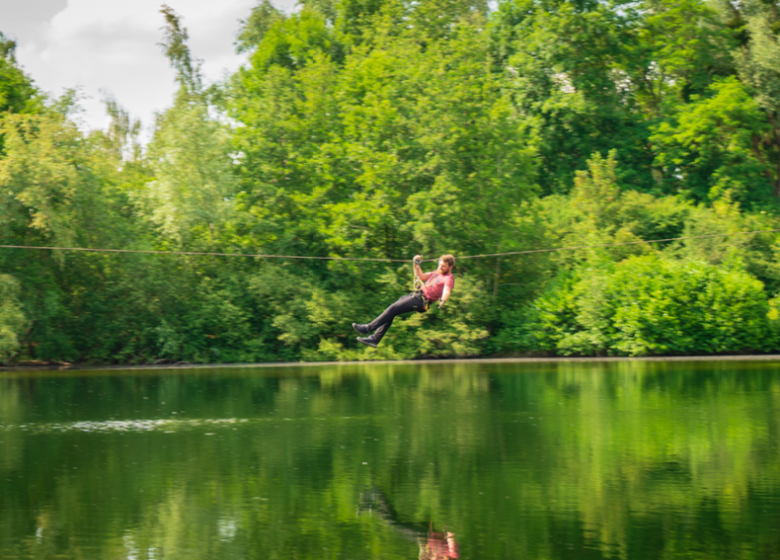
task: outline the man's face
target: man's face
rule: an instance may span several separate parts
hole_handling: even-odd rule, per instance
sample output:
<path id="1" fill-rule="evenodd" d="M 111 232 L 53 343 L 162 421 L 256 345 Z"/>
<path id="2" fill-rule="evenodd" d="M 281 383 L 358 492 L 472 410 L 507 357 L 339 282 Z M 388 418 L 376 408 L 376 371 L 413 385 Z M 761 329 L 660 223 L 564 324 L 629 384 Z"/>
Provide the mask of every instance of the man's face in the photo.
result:
<path id="1" fill-rule="evenodd" d="M 439 270 L 441 274 L 447 274 L 451 271 L 453 267 L 444 261 L 440 260 L 439 263 Z"/>

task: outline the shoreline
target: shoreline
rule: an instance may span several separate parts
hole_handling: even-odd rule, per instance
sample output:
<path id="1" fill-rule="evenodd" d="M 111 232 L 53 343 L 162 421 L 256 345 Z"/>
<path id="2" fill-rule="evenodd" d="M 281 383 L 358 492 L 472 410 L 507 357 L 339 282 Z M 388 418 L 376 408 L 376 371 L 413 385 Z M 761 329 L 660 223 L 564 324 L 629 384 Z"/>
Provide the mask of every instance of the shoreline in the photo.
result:
<path id="1" fill-rule="evenodd" d="M 524 364 L 547 363 L 600 363 L 637 361 L 642 362 L 714 362 L 718 361 L 739 362 L 762 362 L 780 361 L 780 354 L 771 354 L 767 355 L 726 355 L 626 357 L 513 357 L 491 358 L 460 358 L 403 360 L 296 362 L 244 363 L 236 364 L 169 364 L 147 365 L 59 365 L 55 364 L 45 365 L 0 366 L 0 372 L 65 371 L 108 371 L 214 369 L 227 368 L 264 369 L 275 368 L 353 366 L 366 365 L 424 365 L 473 364 Z"/>

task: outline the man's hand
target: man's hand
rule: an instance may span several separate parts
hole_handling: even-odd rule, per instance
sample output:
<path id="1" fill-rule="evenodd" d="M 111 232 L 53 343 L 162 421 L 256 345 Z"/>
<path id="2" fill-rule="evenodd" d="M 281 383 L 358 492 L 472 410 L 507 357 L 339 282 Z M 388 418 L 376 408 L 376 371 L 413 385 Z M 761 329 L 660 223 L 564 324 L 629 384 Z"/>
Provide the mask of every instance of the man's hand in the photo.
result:
<path id="1" fill-rule="evenodd" d="M 414 273 L 422 282 L 426 282 L 430 277 L 432 273 L 424 273 L 419 263 L 424 258 L 420 255 L 416 255 L 413 260 L 414 260 Z"/>
<path id="2" fill-rule="evenodd" d="M 449 286 L 445 286 L 443 290 L 442 296 L 439 304 L 439 308 L 441 309 L 450 297 L 451 293 Z"/>

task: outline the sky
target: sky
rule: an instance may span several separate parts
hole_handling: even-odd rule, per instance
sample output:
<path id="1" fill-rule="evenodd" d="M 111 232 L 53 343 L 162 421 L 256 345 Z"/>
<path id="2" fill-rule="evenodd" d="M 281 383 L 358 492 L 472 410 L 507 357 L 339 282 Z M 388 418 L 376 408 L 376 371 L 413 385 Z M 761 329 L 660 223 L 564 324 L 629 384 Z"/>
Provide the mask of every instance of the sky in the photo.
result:
<path id="1" fill-rule="evenodd" d="M 103 128 L 109 123 L 103 100 L 110 95 L 133 117 L 142 121 L 146 137 L 150 133 L 154 113 L 163 110 L 171 104 L 176 87 L 173 70 L 158 44 L 163 40 L 161 6 L 165 2 L 182 16 L 190 37 L 189 44 L 192 55 L 203 60 L 203 72 L 208 80 L 214 81 L 236 70 L 245 60 L 245 55 L 236 55 L 234 43 L 242 19 L 246 19 L 258 0 L 0 0 L 0 31 L 17 42 L 17 60 L 27 75 L 44 91 L 56 97 L 69 88 L 78 88 L 82 96 L 80 122 L 82 129 Z M 293 11 L 295 0 L 276 0 L 273 4 L 287 12 Z"/>

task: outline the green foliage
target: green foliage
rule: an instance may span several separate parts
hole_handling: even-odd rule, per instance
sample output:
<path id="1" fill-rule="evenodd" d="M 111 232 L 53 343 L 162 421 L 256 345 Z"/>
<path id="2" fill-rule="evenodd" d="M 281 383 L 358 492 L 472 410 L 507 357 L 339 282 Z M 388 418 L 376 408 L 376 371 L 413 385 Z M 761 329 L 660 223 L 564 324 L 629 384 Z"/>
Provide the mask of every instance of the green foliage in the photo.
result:
<path id="1" fill-rule="evenodd" d="M 492 26 L 497 58 L 506 64 L 502 69 L 507 73 L 514 101 L 538 133 L 540 162 L 539 181 L 545 193 L 568 192 L 575 173 L 593 153 L 617 149 L 622 160 L 632 163 L 628 169 L 646 166 L 648 155 L 642 147 L 646 144 L 647 130 L 645 122 L 636 116 L 631 88 L 632 81 L 624 69 L 627 56 L 625 49 L 630 40 L 631 20 L 605 3 L 595 3 L 585 6 L 572 2 L 537 2 L 532 0 L 502 3 Z M 649 189 L 649 176 L 633 174 L 630 181 L 643 189 Z"/>
<path id="2" fill-rule="evenodd" d="M 230 143 L 229 128 L 210 118 L 207 105 L 198 97 L 190 96 L 185 90 L 181 90 L 173 107 L 158 117 L 155 136 L 148 148 L 147 154 L 154 179 L 134 193 L 140 215 L 148 219 L 159 232 L 163 241 L 175 247 L 209 247 L 222 232 L 215 230 L 227 220 L 236 191 Z"/>
<path id="3" fill-rule="evenodd" d="M 9 39 L 0 31 L 0 113 L 31 113 L 38 112 L 42 109 L 41 96 L 31 81 L 22 71 L 17 64 L 15 56 L 16 42 Z"/>
<path id="4" fill-rule="evenodd" d="M 680 107 L 674 123 L 663 122 L 650 139 L 657 145 L 656 165 L 662 168 L 666 192 L 685 192 L 695 200 L 718 199 L 727 194 L 730 199 L 749 204 L 766 204 L 775 193 L 777 181 L 777 162 L 780 155 L 773 140 L 774 130 L 765 113 L 735 77 L 714 82 L 709 88 L 711 97 L 692 96 L 691 103 Z"/>
<path id="5" fill-rule="evenodd" d="M 325 18 L 319 11 L 306 9 L 287 17 L 279 17 L 272 20 L 252 56 L 252 61 L 255 68 L 265 70 L 275 65 L 293 69 L 302 68 L 319 55 L 326 55 L 338 57 L 341 47 L 332 28 L 327 25 Z"/>
<path id="6" fill-rule="evenodd" d="M 746 39 L 738 50 L 734 54 L 741 78 L 757 92 L 757 101 L 768 111 L 776 114 L 780 95 L 780 63 L 778 59 L 780 48 L 777 35 L 780 30 L 780 17 L 777 12 L 776 2 L 765 2 L 758 0 L 748 0 L 739 6 L 731 5 L 731 11 L 737 15 L 738 21 L 735 25 L 740 25 Z"/>
<path id="7" fill-rule="evenodd" d="M 263 0 L 253 8 L 249 17 L 245 20 L 240 20 L 242 28 L 235 42 L 237 50 L 240 53 L 252 51 L 259 45 L 275 21 L 283 17 L 282 12 L 274 7 L 269 0 Z"/>
<path id="8" fill-rule="evenodd" d="M 6 115 L 0 124 L 5 143 L 5 157 L 0 160 L 0 181 L 4 187 L 0 195 L 2 202 L 4 237 L 19 240 L 46 240 L 62 246 L 74 246 L 78 237 L 88 236 L 102 220 L 96 215 L 98 222 L 93 224 L 86 214 L 99 213 L 94 195 L 94 184 L 100 180 L 93 168 L 81 165 L 85 161 L 86 151 L 81 136 L 74 124 L 56 115 L 35 116 L 25 115 Z"/>
<path id="9" fill-rule="evenodd" d="M 457 290 L 445 309 L 399 319 L 379 350 L 357 347 L 349 323 L 368 321 L 411 288 L 410 267 L 378 262 L 258 260 L 1 251 L 0 270 L 18 281 L 16 300 L 29 326 L 10 356 L 97 362 L 328 360 L 468 356 L 496 352 L 616 353 L 620 354 L 761 351 L 777 347 L 776 320 L 766 319 L 768 301 L 780 291 L 780 235 L 739 233 L 780 228 L 777 21 L 771 2 L 679 1 L 501 0 L 492 12 L 483 0 L 305 0 L 297 12 L 285 15 L 263 0 L 253 8 L 235 42 L 248 55 L 246 66 L 221 83 L 206 85 L 179 14 L 163 5 L 163 50 L 176 71 L 179 88 L 171 106 L 157 117 L 151 143 L 141 146 L 138 123 L 111 99 L 105 101 L 112 122 L 107 130 L 81 133 L 71 118 L 79 108 L 76 91 L 46 102 L 14 62 L 14 43 L 0 36 L 0 245 L 98 247 L 405 259 L 416 253 L 470 255 L 565 247 L 567 251 L 457 261 Z M 645 299 L 658 328 L 629 313 L 628 293 Z M 643 241 L 723 234 L 730 236 L 649 243 Z M 705 294 L 695 301 L 682 298 L 687 292 Z"/>
<path id="10" fill-rule="evenodd" d="M 340 64 L 323 54 L 312 58 L 304 68 L 265 53 L 277 44 L 270 34 L 258 48 L 252 66 L 241 75 L 241 95 L 236 98 L 233 115 L 247 126 L 237 131 L 237 150 L 244 154 L 240 166 L 246 211 L 262 219 L 254 227 L 264 229 L 261 239 L 275 240 L 275 250 L 301 252 L 305 247 L 290 244 L 284 239 L 306 240 L 305 252 L 322 255 L 328 246 L 339 253 L 397 257 L 399 249 L 414 242 L 429 252 L 479 250 L 496 237 L 496 231 L 507 232 L 512 203 L 533 193 L 533 150 L 522 144 L 526 134 L 508 99 L 501 94 L 502 81 L 485 62 L 486 46 L 473 26 L 462 26 L 451 40 L 421 48 L 414 39 L 396 41 L 392 48 L 358 49 Z"/>
<path id="11" fill-rule="evenodd" d="M 632 31 L 636 39 L 627 44 L 627 57 L 623 62 L 626 74 L 635 88 L 637 99 L 645 111 L 657 118 L 662 117 L 681 103 L 687 103 L 692 95 L 702 95 L 715 78 L 733 73 L 733 62 L 730 50 L 736 46 L 729 30 L 719 22 L 717 9 L 709 2 L 698 0 L 647 0 L 642 7 L 648 10 L 641 16 L 635 12 L 634 17 L 638 17 L 638 24 Z"/>
<path id="12" fill-rule="evenodd" d="M 778 342 L 769 335 L 776 329 L 769 317 L 769 305 L 761 283 L 742 271 L 720 268 L 694 261 L 674 261 L 648 255 L 641 257 L 632 257 L 610 267 L 582 269 L 556 283 L 533 304 L 523 344 L 564 354 L 597 355 L 706 354 L 770 349 Z"/>
<path id="13" fill-rule="evenodd" d="M 771 160 L 775 167 L 767 175 L 773 182 L 775 197 L 780 197 L 780 108 L 780 43 L 777 38 L 780 25 L 776 3 L 748 0 L 742 7 L 745 13 L 747 34 L 749 38 L 746 44 L 734 54 L 741 79 L 755 92 L 755 101 L 765 112 L 769 130 L 761 140 L 764 146 L 770 146 Z"/>
<path id="14" fill-rule="evenodd" d="M 0 363 L 4 362 L 15 355 L 21 346 L 20 336 L 22 335 L 27 322 L 19 301 L 19 288 L 18 283 L 12 276 L 0 274 Z"/>
<path id="15" fill-rule="evenodd" d="M 163 15 L 165 20 L 165 37 L 163 42 L 159 44 L 177 72 L 177 81 L 191 92 L 200 91 L 202 84 L 202 78 L 200 72 L 200 61 L 193 59 L 187 44 L 188 33 L 181 23 L 182 18 L 170 7 L 164 4 L 160 11 Z"/>

